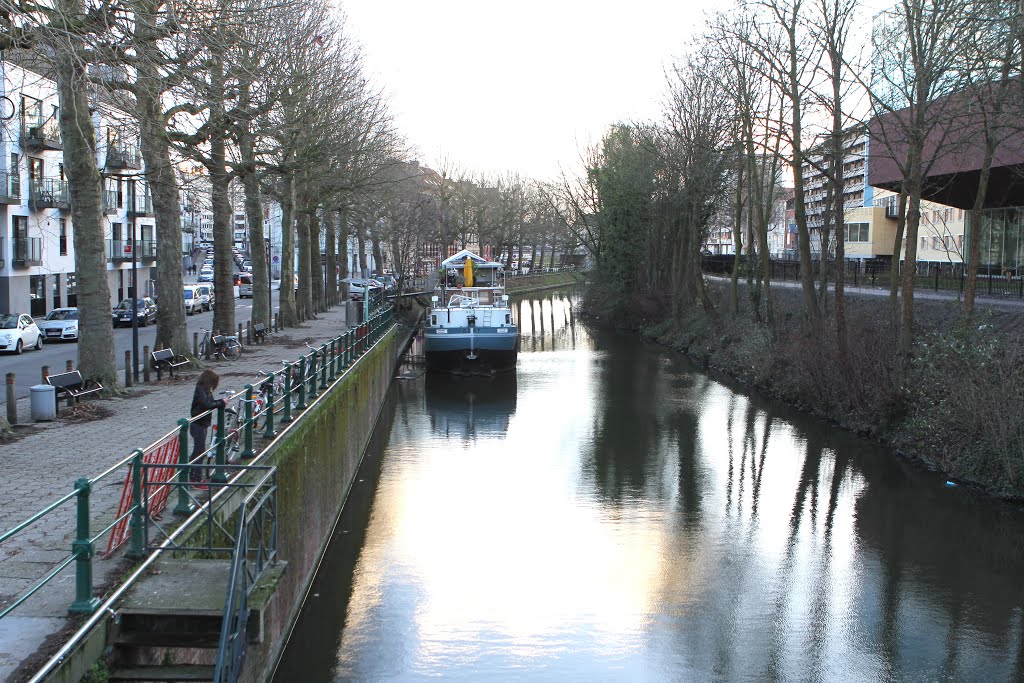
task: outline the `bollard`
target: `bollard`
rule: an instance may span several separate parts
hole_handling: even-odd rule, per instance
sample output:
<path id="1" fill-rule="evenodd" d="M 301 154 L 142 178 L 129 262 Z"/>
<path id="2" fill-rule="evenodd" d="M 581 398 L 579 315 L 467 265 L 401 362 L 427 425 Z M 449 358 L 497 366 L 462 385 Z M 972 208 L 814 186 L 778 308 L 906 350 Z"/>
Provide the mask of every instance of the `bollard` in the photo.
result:
<path id="1" fill-rule="evenodd" d="M 199 354 L 198 349 L 198 332 L 193 332 L 193 357 L 198 358 Z"/>
<path id="2" fill-rule="evenodd" d="M 249 459 L 253 458 L 255 454 L 252 447 L 253 427 L 253 404 L 254 388 L 250 383 L 245 386 L 244 430 L 244 443 L 243 450 L 240 456 L 241 459 Z"/>
<path id="3" fill-rule="evenodd" d="M 148 345 L 143 345 L 143 379 L 144 383 L 150 383 L 150 353 Z"/>
<path id="4" fill-rule="evenodd" d="M 327 389 L 327 367 L 328 363 L 327 352 L 327 345 L 325 344 L 321 346 L 320 383 L 319 390 L 323 391 Z"/>
<path id="5" fill-rule="evenodd" d="M 299 363 L 298 384 L 298 402 L 295 406 L 296 410 L 304 410 L 306 407 L 306 356 L 301 356 L 298 362 Z"/>
<path id="6" fill-rule="evenodd" d="M 238 323 L 237 328 L 237 338 L 240 344 L 242 343 L 243 339 L 243 325 L 242 323 Z"/>
<path id="7" fill-rule="evenodd" d="M 125 354 L 125 387 L 132 387 L 131 362 L 131 351 L 126 349 Z"/>
<path id="8" fill-rule="evenodd" d="M 215 467 L 209 479 L 213 483 L 222 484 L 227 482 L 227 477 L 223 468 L 225 464 L 226 438 L 227 423 L 226 416 L 226 407 L 223 400 L 217 409 L 217 423 L 215 459 Z"/>
<path id="9" fill-rule="evenodd" d="M 286 424 L 292 421 L 291 412 L 292 386 L 291 382 L 292 378 L 292 364 L 283 361 L 284 369 L 284 406 L 281 420 L 282 424 Z"/>
<path id="10" fill-rule="evenodd" d="M 49 366 L 45 365 L 41 367 L 41 384 L 47 384 L 47 380 L 49 376 Z"/>
<path id="11" fill-rule="evenodd" d="M 191 513 L 193 508 L 187 490 L 190 483 L 189 450 L 189 421 L 186 417 L 178 420 L 179 428 L 179 444 L 178 463 L 179 467 L 177 476 L 178 486 L 178 497 L 176 505 L 173 511 L 173 515 L 186 515 Z"/>
<path id="12" fill-rule="evenodd" d="M 144 547 L 145 517 L 145 502 L 143 494 L 142 469 L 143 450 L 137 449 L 133 452 L 132 465 L 132 510 L 129 522 L 129 547 L 125 554 L 127 558 L 135 560 L 142 559 L 145 555 Z"/>
<path id="13" fill-rule="evenodd" d="M 6 395 L 7 421 L 12 426 L 17 424 L 17 406 L 15 380 L 15 373 L 6 373 Z"/>
<path id="14" fill-rule="evenodd" d="M 80 478 L 75 483 L 77 499 L 76 539 L 72 544 L 72 552 L 75 557 L 75 600 L 69 607 L 69 614 L 92 614 L 100 604 L 100 600 L 92 595 L 93 585 L 92 559 L 94 555 L 94 544 L 90 539 L 90 510 L 89 501 L 92 484 L 88 478 Z"/>
<path id="15" fill-rule="evenodd" d="M 245 342 L 247 346 L 253 344 L 252 321 L 250 320 L 245 323 Z"/>
<path id="16" fill-rule="evenodd" d="M 266 426 L 263 434 L 263 438 L 269 439 L 273 438 L 276 434 L 274 427 L 274 412 L 275 408 L 274 403 L 275 376 L 273 372 L 268 372 L 266 381 L 271 389 L 268 392 L 266 412 Z"/>
<path id="17" fill-rule="evenodd" d="M 67 360 L 66 361 L 66 372 L 71 372 L 75 369 L 74 368 L 73 360 L 69 359 Z"/>

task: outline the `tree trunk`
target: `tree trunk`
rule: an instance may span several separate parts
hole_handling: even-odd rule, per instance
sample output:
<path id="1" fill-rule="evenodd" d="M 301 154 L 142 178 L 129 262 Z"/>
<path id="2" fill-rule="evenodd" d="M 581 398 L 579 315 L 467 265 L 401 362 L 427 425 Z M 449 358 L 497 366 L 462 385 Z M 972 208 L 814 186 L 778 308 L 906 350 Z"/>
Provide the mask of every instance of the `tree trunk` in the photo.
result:
<path id="1" fill-rule="evenodd" d="M 84 378 L 97 381 L 112 389 L 117 386 L 117 376 L 111 315 L 110 291 L 108 286 L 101 199 L 101 176 L 96 164 L 96 138 L 89 106 L 86 66 L 79 58 L 85 53 L 84 46 L 76 31 L 64 28 L 68 32 L 53 44 L 54 68 L 60 105 L 59 121 L 64 147 L 64 161 L 70 192 L 78 297 L 80 340 L 78 347 L 79 370 Z M 84 15 L 85 9 L 81 0 L 56 0 L 59 17 L 70 18 Z"/>
<path id="2" fill-rule="evenodd" d="M 325 300 L 327 308 L 336 305 L 338 301 L 337 294 L 337 286 L 338 282 L 337 275 L 336 232 L 335 211 L 325 209 L 323 216 L 323 223 L 325 239 L 326 265 L 326 279 Z"/>
<path id="3" fill-rule="evenodd" d="M 299 323 L 312 318 L 311 256 L 310 233 L 310 214 L 306 211 L 301 211 L 298 216 L 297 227 L 298 261 L 298 290 L 296 298 L 296 311 Z"/>
<path id="4" fill-rule="evenodd" d="M 281 281 L 279 297 L 280 316 L 286 326 L 295 326 L 298 321 L 295 296 L 295 264 L 294 260 L 295 250 L 295 201 L 294 176 L 290 173 L 284 177 L 284 186 L 282 208 L 281 272 Z"/>
<path id="5" fill-rule="evenodd" d="M 210 155 L 207 167 L 210 176 L 213 219 L 215 274 L 214 288 L 216 299 L 214 306 L 213 329 L 214 333 L 235 334 L 235 308 L 232 248 L 233 240 L 233 231 L 229 190 L 229 178 L 226 166 L 226 145 L 223 122 L 225 118 L 224 107 L 224 84 L 223 61 L 212 60 L 210 75 L 210 118 L 220 124 L 215 126 L 210 139 Z"/>
<path id="6" fill-rule="evenodd" d="M 310 259 L 311 317 L 315 318 L 315 313 L 324 311 L 324 274 L 322 258 L 320 236 L 321 232 L 318 212 L 310 212 L 309 217 L 310 241 Z"/>
<path id="7" fill-rule="evenodd" d="M 368 273 L 366 253 L 365 224 L 362 215 L 356 226 L 356 233 L 358 248 L 358 264 L 360 272 L 359 277 L 364 278 L 368 278 Z"/>
<path id="8" fill-rule="evenodd" d="M 270 275 L 266 255 L 265 237 L 263 227 L 263 218 L 258 177 L 255 170 L 256 164 L 254 151 L 255 141 L 251 131 L 246 129 L 240 137 L 239 144 L 239 152 L 245 171 L 241 178 L 245 197 L 245 211 L 247 219 L 252 269 L 252 286 L 253 290 L 251 314 L 252 324 L 261 323 L 270 327 L 272 320 L 271 303 L 266 295 L 269 289 Z"/>
<path id="9" fill-rule="evenodd" d="M 340 292 L 341 301 L 347 303 L 350 297 L 349 286 L 345 280 L 350 277 L 349 260 L 349 242 L 348 207 L 344 206 L 338 210 L 339 224 L 338 228 L 339 232 L 338 243 L 338 257 L 341 281 Z"/>
<path id="10" fill-rule="evenodd" d="M 374 262 L 374 272 L 378 275 L 382 274 L 385 267 L 385 259 L 381 247 L 381 241 L 376 230 L 371 230 L 370 233 L 371 248 Z"/>
<path id="11" fill-rule="evenodd" d="M 157 229 L 157 291 L 159 302 L 157 316 L 156 347 L 172 349 L 176 355 L 191 355 L 191 345 L 188 338 L 184 299 L 182 267 L 182 238 L 180 196 L 165 132 L 161 99 L 164 89 L 160 75 L 151 59 L 140 59 L 137 68 L 136 111 L 139 119 L 141 152 L 145 163 L 147 181 L 152 197 Z M 140 6 L 135 18 L 140 26 L 140 34 L 153 35 L 156 21 L 148 2 L 145 7 Z M 145 43 L 150 50 L 155 51 L 155 44 Z"/>

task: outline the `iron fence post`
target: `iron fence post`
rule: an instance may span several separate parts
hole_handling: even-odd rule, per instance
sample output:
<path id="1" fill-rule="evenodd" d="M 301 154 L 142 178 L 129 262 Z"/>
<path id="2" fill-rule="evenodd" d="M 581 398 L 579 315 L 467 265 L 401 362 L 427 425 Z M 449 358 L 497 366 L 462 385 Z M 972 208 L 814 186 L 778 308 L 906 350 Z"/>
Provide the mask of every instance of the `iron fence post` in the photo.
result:
<path id="1" fill-rule="evenodd" d="M 292 419 L 291 412 L 292 390 L 291 380 L 293 367 L 291 363 L 283 362 L 285 367 L 284 384 L 284 405 L 281 422 L 285 424 L 289 423 Z"/>
<path id="2" fill-rule="evenodd" d="M 351 329 L 347 329 L 343 336 L 344 340 L 343 342 L 342 359 L 343 368 L 348 368 L 351 364 Z"/>
<path id="3" fill-rule="evenodd" d="M 327 371 L 328 359 L 327 346 L 325 343 L 321 348 L 320 379 L 320 391 L 323 391 L 327 389 Z"/>
<path id="4" fill-rule="evenodd" d="M 298 362 L 299 364 L 299 370 L 298 389 L 299 393 L 298 400 L 298 404 L 294 407 L 298 410 L 304 410 L 306 407 L 306 356 L 301 356 Z"/>
<path id="5" fill-rule="evenodd" d="M 275 376 L 273 372 L 268 372 L 267 381 L 270 387 L 268 394 L 268 402 L 266 410 L 266 427 L 263 434 L 263 438 L 270 439 L 277 435 L 274 427 L 274 382 Z"/>
<path id="6" fill-rule="evenodd" d="M 330 347 L 329 376 L 329 381 L 333 383 L 336 378 L 336 372 L 337 358 L 336 349 L 337 339 L 333 338 L 329 341 Z"/>
<path id="7" fill-rule="evenodd" d="M 187 490 L 189 486 L 191 467 L 188 467 L 189 457 L 188 445 L 189 433 L 189 421 L 186 417 L 178 420 L 179 428 L 179 437 L 178 472 L 177 476 L 178 486 L 178 493 L 177 502 L 172 514 L 179 515 L 187 515 L 192 511 L 192 507 Z"/>
<path id="8" fill-rule="evenodd" d="M 77 511 L 76 538 L 72 544 L 72 551 L 76 558 L 76 587 L 75 600 L 69 607 L 69 614 L 89 614 L 94 612 L 100 604 L 100 600 L 92 595 L 92 584 L 93 580 L 92 561 L 95 550 L 94 544 L 90 539 L 90 505 L 91 481 L 87 478 L 80 478 L 74 483 L 77 494 Z"/>
<path id="9" fill-rule="evenodd" d="M 253 458 L 255 454 L 252 447 L 253 433 L 253 422 L 254 418 L 253 411 L 253 401 L 254 389 L 251 384 L 246 384 L 245 390 L 244 429 L 244 448 L 239 458 L 245 459 L 249 459 Z"/>
<path id="10" fill-rule="evenodd" d="M 226 446 L 226 407 L 223 400 L 217 409 L 217 433 L 215 447 L 215 466 L 209 480 L 214 483 L 222 484 L 227 482 L 227 478 L 226 473 L 223 468 L 225 464 Z"/>
<path id="11" fill-rule="evenodd" d="M 309 385 L 307 391 L 307 397 L 314 398 L 318 395 L 317 386 L 317 378 L 318 372 L 317 363 L 318 353 L 316 349 L 312 349 L 310 356 L 309 380 Z"/>
<path id="12" fill-rule="evenodd" d="M 145 555 L 143 534 L 145 530 L 144 503 L 142 476 L 142 463 L 143 453 L 139 448 L 133 452 L 132 463 L 132 509 L 129 521 L 129 548 L 125 555 L 130 559 L 142 559 Z"/>

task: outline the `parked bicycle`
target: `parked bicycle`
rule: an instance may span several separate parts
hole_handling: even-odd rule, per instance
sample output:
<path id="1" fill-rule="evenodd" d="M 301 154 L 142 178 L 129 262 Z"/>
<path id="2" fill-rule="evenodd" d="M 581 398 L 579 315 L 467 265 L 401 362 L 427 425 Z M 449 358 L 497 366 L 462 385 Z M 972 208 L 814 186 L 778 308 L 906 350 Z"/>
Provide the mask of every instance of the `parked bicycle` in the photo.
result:
<path id="1" fill-rule="evenodd" d="M 240 357 L 242 348 L 237 335 L 211 335 L 211 331 L 201 328 L 203 335 L 198 348 L 199 356 L 204 359 L 208 356 L 219 357 L 229 360 L 234 360 Z"/>

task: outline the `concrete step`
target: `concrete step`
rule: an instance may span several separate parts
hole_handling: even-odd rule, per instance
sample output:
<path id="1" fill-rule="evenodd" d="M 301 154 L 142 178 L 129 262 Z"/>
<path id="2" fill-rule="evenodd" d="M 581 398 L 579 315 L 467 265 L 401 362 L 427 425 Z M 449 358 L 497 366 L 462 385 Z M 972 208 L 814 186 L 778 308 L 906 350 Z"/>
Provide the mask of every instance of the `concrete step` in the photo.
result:
<path id="1" fill-rule="evenodd" d="M 169 665 L 165 666 L 134 666 L 117 669 L 109 674 L 108 681 L 147 681 L 160 682 L 181 681 L 186 682 L 213 681 L 215 667 L 211 665 Z"/>
<path id="2" fill-rule="evenodd" d="M 158 647 L 196 649 L 209 649 L 218 647 L 220 635 L 219 631 L 202 631 L 184 632 L 166 631 L 121 631 L 114 636 L 114 643 L 121 647 Z"/>

